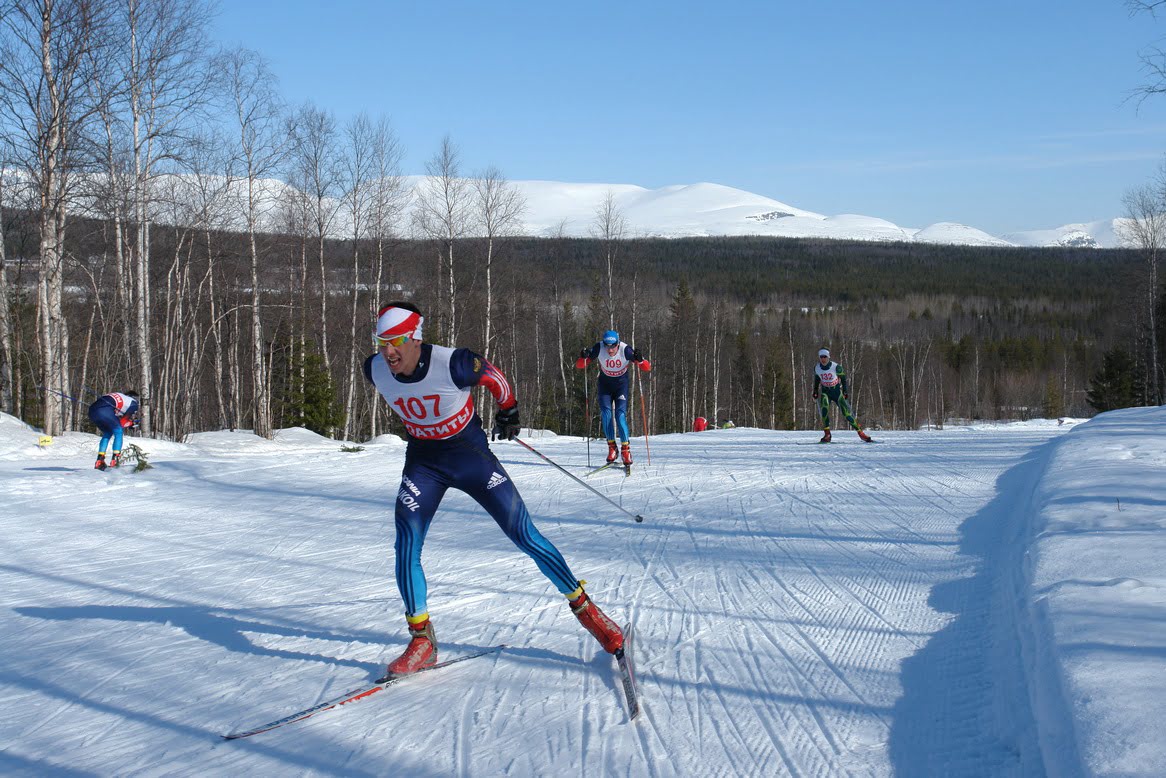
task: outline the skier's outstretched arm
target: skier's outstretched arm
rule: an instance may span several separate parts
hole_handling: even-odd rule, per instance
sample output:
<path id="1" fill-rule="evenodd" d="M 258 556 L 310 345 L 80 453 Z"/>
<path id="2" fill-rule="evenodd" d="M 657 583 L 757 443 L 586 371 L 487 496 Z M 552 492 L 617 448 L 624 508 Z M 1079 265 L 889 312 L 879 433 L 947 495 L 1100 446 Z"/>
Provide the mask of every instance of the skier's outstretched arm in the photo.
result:
<path id="1" fill-rule="evenodd" d="M 595 343 L 592 347 L 581 349 L 575 364 L 576 369 L 584 369 L 597 357 L 599 350 L 599 343 Z"/>
<path id="2" fill-rule="evenodd" d="M 652 366 L 650 361 L 641 354 L 639 350 L 628 346 L 625 352 L 625 357 L 636 363 L 640 370 L 645 372 L 650 371 Z"/>

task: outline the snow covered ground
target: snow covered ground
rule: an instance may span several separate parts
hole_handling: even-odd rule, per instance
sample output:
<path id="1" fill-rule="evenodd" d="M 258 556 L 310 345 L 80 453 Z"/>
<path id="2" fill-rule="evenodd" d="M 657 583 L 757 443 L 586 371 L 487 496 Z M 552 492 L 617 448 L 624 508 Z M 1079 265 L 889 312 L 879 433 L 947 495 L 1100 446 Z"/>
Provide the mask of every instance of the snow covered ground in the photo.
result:
<path id="1" fill-rule="evenodd" d="M 373 679 L 405 643 L 400 602 L 392 580 L 392 508 L 405 446 L 387 437 L 354 452 L 304 430 L 287 430 L 268 442 L 240 432 L 206 433 L 182 444 L 140 440 L 155 467 L 143 472 L 91 470 L 96 438 L 75 432 L 39 450 L 34 430 L 0 416 L 0 773 L 22 775 L 889 775 L 1166 774 L 1166 743 L 1158 733 L 1166 698 L 1165 410 L 1112 413 L 1075 428 L 1054 422 L 883 435 L 876 446 L 842 433 L 831 446 L 816 445 L 817 434 L 738 429 L 652 438 L 650 465 L 641 439 L 632 442 L 639 461 L 631 478 L 607 470 L 587 480 L 648 521 L 636 524 L 516 444 L 495 446 L 539 524 L 612 617 L 633 621 L 644 715 L 629 725 L 611 660 L 579 626 L 556 591 L 466 496 L 450 492 L 425 544 L 431 606 L 443 659 L 504 642 L 504 651 L 412 679 L 361 702 L 246 740 L 224 742 L 220 734 L 261 724 Z M 582 439 L 548 436 L 528 438 L 542 452 L 581 474 L 588 457 Z"/>

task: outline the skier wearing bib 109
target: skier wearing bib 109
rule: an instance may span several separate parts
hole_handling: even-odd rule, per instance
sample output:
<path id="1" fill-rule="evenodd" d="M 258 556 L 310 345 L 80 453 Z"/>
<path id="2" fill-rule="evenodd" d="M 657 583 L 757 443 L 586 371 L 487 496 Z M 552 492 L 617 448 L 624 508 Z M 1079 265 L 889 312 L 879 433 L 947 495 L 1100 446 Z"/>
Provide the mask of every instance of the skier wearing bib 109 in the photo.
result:
<path id="1" fill-rule="evenodd" d="M 831 360 L 829 349 L 822 348 L 819 352 L 819 359 L 815 369 L 815 376 L 812 397 L 818 401 L 823 424 L 824 434 L 820 442 L 828 444 L 831 440 L 831 432 L 829 422 L 830 401 L 833 401 L 839 408 L 848 422 L 853 427 L 864 442 L 873 442 L 856 420 L 848 402 L 848 390 L 846 373 L 842 365 Z"/>
<path id="2" fill-rule="evenodd" d="M 94 469 L 104 470 L 108 467 L 115 468 L 120 465 L 120 455 L 123 443 L 123 429 L 137 426 L 136 415 L 139 409 L 138 396 L 135 391 L 109 393 L 100 397 L 89 406 L 88 413 L 90 421 L 98 427 L 102 433 Z M 105 457 L 107 448 L 112 438 L 112 456 L 107 465 Z"/>
<path id="3" fill-rule="evenodd" d="M 614 462 L 617 456 L 616 439 L 617 427 L 623 464 L 629 466 L 633 463 L 630 450 L 629 433 L 626 414 L 629 386 L 628 367 L 635 362 L 641 371 L 651 371 L 651 363 L 636 349 L 620 340 L 618 332 L 607 329 L 600 342 L 587 349 L 582 349 L 576 362 L 576 369 L 585 369 L 593 360 L 598 361 L 600 370 L 598 379 L 597 400 L 601 413 L 602 428 L 609 446 L 607 463 Z"/>
<path id="4" fill-rule="evenodd" d="M 437 663 L 437 644 L 427 608 L 427 585 L 421 562 L 422 546 L 432 520 L 447 489 L 453 487 L 468 494 L 483 507 L 517 547 L 531 557 L 541 572 L 565 595 L 575 616 L 610 654 L 623 646 L 623 632 L 592 602 L 556 547 L 536 529 L 523 501 L 502 465 L 490 450 L 470 393 L 473 386 L 485 386 L 498 402 L 493 438 L 514 439 L 520 430 L 517 402 L 505 377 L 496 367 L 468 349 L 443 347 L 421 342 L 423 319 L 418 308 L 409 302 L 392 302 L 379 311 L 375 334 L 379 351 L 364 362 L 364 374 L 402 420 L 408 436 L 404 467 L 395 507 L 395 572 L 411 639 L 403 653 L 388 665 L 388 675 L 409 674 Z"/>

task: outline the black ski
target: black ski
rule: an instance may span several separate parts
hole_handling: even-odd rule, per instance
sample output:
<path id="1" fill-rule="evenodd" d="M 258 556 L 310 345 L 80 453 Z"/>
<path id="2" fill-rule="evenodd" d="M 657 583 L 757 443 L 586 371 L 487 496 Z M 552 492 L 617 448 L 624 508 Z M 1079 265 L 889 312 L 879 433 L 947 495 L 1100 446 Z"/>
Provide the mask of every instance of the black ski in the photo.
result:
<path id="1" fill-rule="evenodd" d="M 506 646 L 499 645 L 438 663 L 407 675 L 387 676 L 277 720 L 253 729 L 225 734 L 223 738 L 229 740 L 250 737 L 292 723 L 304 720 L 314 715 L 367 697 L 388 687 L 426 672 L 441 669 L 471 659 L 499 652 Z"/>
<path id="2" fill-rule="evenodd" d="M 638 688 L 636 684 L 632 656 L 633 627 L 630 623 L 624 627 L 624 642 L 622 647 L 614 653 L 617 662 L 630 721 L 634 721 L 638 717 L 640 710 Z"/>

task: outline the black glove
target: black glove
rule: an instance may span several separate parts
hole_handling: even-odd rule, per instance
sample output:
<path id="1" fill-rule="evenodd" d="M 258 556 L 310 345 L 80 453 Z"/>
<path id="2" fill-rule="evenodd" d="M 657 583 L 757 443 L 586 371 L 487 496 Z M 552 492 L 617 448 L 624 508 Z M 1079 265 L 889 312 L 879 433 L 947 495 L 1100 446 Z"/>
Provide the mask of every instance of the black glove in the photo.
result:
<path id="1" fill-rule="evenodd" d="M 819 393 L 816 391 L 812 393 L 812 397 L 815 401 L 819 399 Z"/>
<path id="2" fill-rule="evenodd" d="M 643 361 L 643 357 L 641 353 L 638 349 L 634 349 L 632 355 L 632 361 L 638 363 Z"/>
<path id="3" fill-rule="evenodd" d="M 843 393 L 842 396 L 842 398 L 848 400 L 848 393 Z"/>
<path id="4" fill-rule="evenodd" d="M 589 358 L 590 353 L 590 349 L 585 348 L 580 350 L 579 357 L 585 359 Z"/>
<path id="5" fill-rule="evenodd" d="M 521 427 L 517 405 L 505 410 L 500 410 L 496 413 L 492 435 L 492 439 L 495 440 L 501 438 L 505 440 L 512 440 L 519 434 Z"/>

